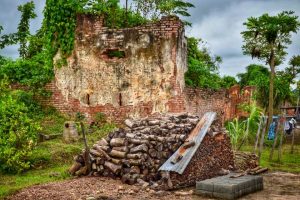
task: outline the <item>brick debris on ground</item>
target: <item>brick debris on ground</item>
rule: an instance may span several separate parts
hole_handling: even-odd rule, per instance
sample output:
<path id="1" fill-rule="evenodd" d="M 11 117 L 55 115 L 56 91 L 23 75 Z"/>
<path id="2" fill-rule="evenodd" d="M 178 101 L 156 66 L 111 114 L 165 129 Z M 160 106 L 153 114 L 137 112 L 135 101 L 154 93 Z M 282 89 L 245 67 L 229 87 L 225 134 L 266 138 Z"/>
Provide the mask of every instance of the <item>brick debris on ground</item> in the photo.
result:
<path id="1" fill-rule="evenodd" d="M 175 199 L 179 200 L 183 199 L 190 200 L 203 200 L 209 198 L 194 195 L 190 192 L 195 188 L 189 188 L 184 190 L 168 192 L 162 191 L 144 190 L 139 187 L 140 186 L 123 184 L 120 180 L 116 180 L 104 177 L 85 177 L 81 178 L 75 178 L 70 180 L 34 186 L 26 188 L 11 196 L 6 200 L 45 200 L 49 199 L 54 200 L 76 200 L 80 199 L 84 200 L 89 199 L 109 199 L 113 200 L 116 199 L 127 200 L 131 199 L 148 200 L 152 200 L 156 199 L 167 200 Z M 300 199 L 300 175 L 296 174 L 280 172 L 273 172 L 262 175 L 264 176 L 264 190 L 253 194 L 248 195 L 240 199 L 254 200 L 261 199 L 272 199 L 270 200 L 286 199 L 293 200 Z"/>

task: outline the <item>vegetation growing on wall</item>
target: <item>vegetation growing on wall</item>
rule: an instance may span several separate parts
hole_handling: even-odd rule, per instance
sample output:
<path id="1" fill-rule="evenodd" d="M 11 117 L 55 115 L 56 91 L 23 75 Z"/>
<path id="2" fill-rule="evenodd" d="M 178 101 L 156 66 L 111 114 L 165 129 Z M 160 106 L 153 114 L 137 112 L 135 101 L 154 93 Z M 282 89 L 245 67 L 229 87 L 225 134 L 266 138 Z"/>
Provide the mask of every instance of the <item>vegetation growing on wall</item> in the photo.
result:
<path id="1" fill-rule="evenodd" d="M 2 35 L 0 41 L 0 48 L 13 44 L 20 43 L 19 53 L 21 58 L 16 61 L 8 60 L 8 62 L 4 63 L 0 72 L 0 76 L 4 74 L 8 77 L 11 82 L 17 82 L 35 89 L 39 88 L 44 84 L 50 81 L 53 77 L 53 58 L 59 50 L 62 59 L 57 62 L 58 65 L 66 65 L 66 59 L 70 54 L 74 47 L 76 20 L 76 15 L 79 13 L 102 15 L 105 17 L 105 26 L 112 28 L 132 27 L 143 24 L 150 20 L 154 20 L 154 18 L 148 19 L 140 15 L 140 11 L 141 7 L 135 11 L 131 8 L 124 8 L 119 5 L 119 0 L 47 0 L 44 10 L 44 20 L 41 28 L 35 35 L 31 35 L 29 31 L 29 21 L 37 16 L 34 12 L 34 2 L 29 2 L 17 8 L 22 14 L 17 33 Z M 176 14 L 188 16 L 187 9 L 193 5 L 184 1 L 166 0 L 168 1 L 160 1 L 156 6 L 156 10 L 163 14 L 171 15 Z"/>
<path id="2" fill-rule="evenodd" d="M 143 17 L 148 19 L 155 20 L 159 19 L 162 16 L 176 15 L 177 16 L 189 17 L 190 15 L 188 11 L 189 8 L 193 8 L 194 6 L 193 4 L 185 0 L 138 0 L 134 0 L 134 3 L 136 10 L 137 13 L 141 13 Z M 191 26 L 191 23 L 187 21 L 183 21 L 186 25 Z"/>

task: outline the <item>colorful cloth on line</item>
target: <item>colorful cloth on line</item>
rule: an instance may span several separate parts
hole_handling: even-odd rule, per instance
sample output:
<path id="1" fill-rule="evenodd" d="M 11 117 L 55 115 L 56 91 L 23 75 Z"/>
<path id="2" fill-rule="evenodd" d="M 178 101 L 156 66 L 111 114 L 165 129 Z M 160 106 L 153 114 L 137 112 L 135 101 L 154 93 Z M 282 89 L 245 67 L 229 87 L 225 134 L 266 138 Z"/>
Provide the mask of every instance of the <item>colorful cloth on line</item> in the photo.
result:
<path id="1" fill-rule="evenodd" d="M 268 140 L 274 140 L 275 136 L 275 132 L 276 124 L 275 122 L 272 122 L 269 129 L 268 136 Z"/>
<path id="2" fill-rule="evenodd" d="M 290 129 L 290 125 L 288 121 L 285 121 L 284 126 L 284 131 L 286 131 Z"/>

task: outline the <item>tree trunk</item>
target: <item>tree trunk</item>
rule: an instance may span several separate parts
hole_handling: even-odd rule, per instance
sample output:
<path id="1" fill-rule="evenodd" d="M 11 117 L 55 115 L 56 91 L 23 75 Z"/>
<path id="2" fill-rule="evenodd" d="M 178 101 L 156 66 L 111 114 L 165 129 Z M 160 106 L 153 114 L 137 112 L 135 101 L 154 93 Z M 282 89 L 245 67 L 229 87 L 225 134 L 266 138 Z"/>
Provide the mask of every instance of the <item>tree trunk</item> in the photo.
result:
<path id="1" fill-rule="evenodd" d="M 292 139 L 291 150 L 291 154 L 295 153 L 294 152 L 294 147 L 295 133 L 295 129 L 294 131 L 295 127 L 292 131 Z"/>
<path id="2" fill-rule="evenodd" d="M 262 134 L 260 143 L 259 154 L 259 162 L 260 160 L 263 149 L 264 141 L 265 132 L 269 130 L 269 127 L 273 119 L 273 106 L 274 98 L 273 100 L 274 94 L 274 86 L 275 68 L 275 57 L 274 50 L 272 49 L 270 57 L 270 62 L 269 62 L 271 70 L 270 80 L 269 97 L 269 98 L 268 117 L 267 122 L 266 128 L 264 132 Z"/>
<path id="3" fill-rule="evenodd" d="M 267 120 L 266 118 L 266 122 L 261 134 L 260 142 L 259 147 L 258 158 L 260 163 L 260 161 L 261 155 L 263 150 L 263 146 L 265 133 L 268 129 L 267 128 Z"/>
<path id="4" fill-rule="evenodd" d="M 282 153 L 282 145 L 284 137 L 284 133 L 285 135 L 284 131 L 285 130 L 283 130 L 280 137 L 280 140 L 278 154 L 278 161 L 281 161 Z"/>
<path id="5" fill-rule="evenodd" d="M 275 57 L 274 52 L 272 49 L 270 60 L 270 67 L 271 71 L 270 78 L 269 97 L 268 115 L 267 127 L 269 128 L 270 125 L 272 121 L 273 117 L 273 112 L 274 96 L 274 86 L 275 70 Z"/>
<path id="6" fill-rule="evenodd" d="M 294 129 L 295 129 L 297 125 L 297 123 L 296 123 L 294 128 L 292 131 L 292 142 L 291 146 L 292 144 L 291 149 L 291 154 L 295 153 L 294 152 L 294 147 L 295 133 Z M 298 110 L 299 103 L 299 93 L 298 95 L 297 102 L 296 114 L 296 118 L 297 120 L 299 109 Z"/>
<path id="7" fill-rule="evenodd" d="M 128 0 L 126 0 L 125 9 L 125 26 L 128 27 Z"/>
<path id="8" fill-rule="evenodd" d="M 261 116 L 258 129 L 256 134 L 256 138 L 254 148 L 253 153 L 257 153 L 256 152 L 258 146 L 258 142 L 260 137 L 260 133 L 263 128 L 264 128 L 265 122 L 264 118 L 265 117 Z"/>

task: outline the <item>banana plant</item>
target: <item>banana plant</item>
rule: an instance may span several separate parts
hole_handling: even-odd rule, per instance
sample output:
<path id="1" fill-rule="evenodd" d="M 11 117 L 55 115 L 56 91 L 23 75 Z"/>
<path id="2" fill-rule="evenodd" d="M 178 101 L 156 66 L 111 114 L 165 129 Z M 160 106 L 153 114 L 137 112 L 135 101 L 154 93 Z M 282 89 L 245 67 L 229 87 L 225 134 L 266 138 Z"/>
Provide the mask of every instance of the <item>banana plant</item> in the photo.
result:
<path id="1" fill-rule="evenodd" d="M 241 121 L 241 122 L 236 118 L 231 122 L 229 122 L 228 126 L 227 130 L 228 129 L 231 141 L 232 146 L 234 150 L 237 150 L 237 146 L 240 139 L 243 135 L 245 131 L 246 127 L 246 125 L 245 121 Z"/>

